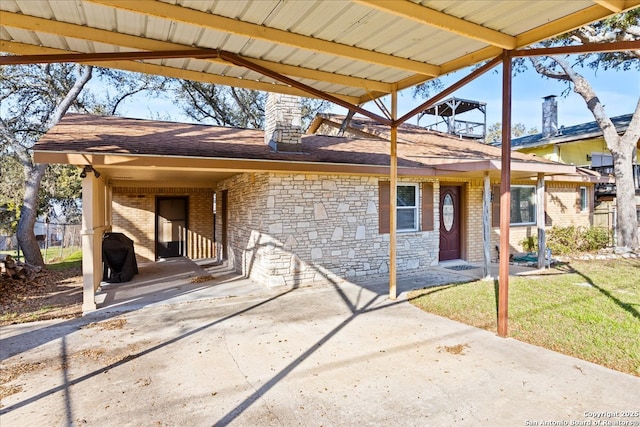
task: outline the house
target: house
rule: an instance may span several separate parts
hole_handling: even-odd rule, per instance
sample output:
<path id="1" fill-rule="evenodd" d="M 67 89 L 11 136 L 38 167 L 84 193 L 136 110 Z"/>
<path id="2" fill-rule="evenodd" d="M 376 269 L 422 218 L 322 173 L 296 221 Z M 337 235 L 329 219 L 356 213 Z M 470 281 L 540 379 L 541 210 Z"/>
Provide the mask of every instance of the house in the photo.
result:
<path id="1" fill-rule="evenodd" d="M 583 168 L 594 171 L 606 176 L 613 176 L 613 159 L 604 139 L 603 133 L 598 124 L 594 121 L 571 126 L 558 126 L 557 103 L 555 96 L 548 96 L 543 98 L 542 111 L 542 133 L 534 134 L 512 139 L 512 148 L 519 152 L 534 155 L 538 157 Z M 596 225 L 607 225 L 611 228 L 612 224 L 613 201 L 616 193 L 614 181 L 596 184 L 594 196 L 597 214 L 592 221 Z M 640 220 L 640 166 L 637 161 L 637 148 L 633 161 L 633 176 L 636 193 L 636 203 L 638 216 Z M 631 121 L 633 114 L 627 114 L 610 118 L 619 134 L 625 133 Z M 640 147 L 640 139 L 636 146 Z"/>
<path id="2" fill-rule="evenodd" d="M 266 131 L 123 118 L 69 114 L 35 145 L 35 161 L 84 165 L 83 196 L 83 221 L 86 270 L 101 271 L 100 242 L 103 232 L 122 232 L 134 240 L 138 261 L 153 261 L 161 257 L 220 258 L 244 274 L 270 286 L 297 286 L 371 275 L 389 275 L 390 159 L 388 129 L 358 115 L 345 125 L 339 116 L 320 115 L 305 135 L 301 134 L 298 103 L 286 95 L 271 94 L 267 106 Z M 397 272 L 415 272 L 435 265 L 444 260 L 487 261 L 486 249 L 498 243 L 498 189 L 501 161 L 499 148 L 404 124 L 398 130 L 397 243 Z M 511 247 L 518 252 L 520 240 L 538 231 L 537 199 L 546 188 L 545 211 L 552 222 L 588 223 L 590 200 L 586 210 L 575 208 L 584 204 L 575 188 L 583 185 L 591 190 L 602 178 L 566 165 L 516 152 L 511 159 L 512 195 Z M 93 294 L 100 283 L 95 274 L 85 281 L 85 310 L 95 309 Z M 492 215 L 491 244 L 483 238 Z"/>

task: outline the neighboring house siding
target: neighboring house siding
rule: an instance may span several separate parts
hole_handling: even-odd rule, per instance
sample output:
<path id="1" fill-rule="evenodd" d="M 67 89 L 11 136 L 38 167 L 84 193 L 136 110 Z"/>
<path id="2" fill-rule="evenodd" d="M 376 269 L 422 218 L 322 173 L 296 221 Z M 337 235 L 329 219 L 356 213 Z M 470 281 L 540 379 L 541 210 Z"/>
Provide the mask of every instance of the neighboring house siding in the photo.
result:
<path id="1" fill-rule="evenodd" d="M 228 190 L 230 262 L 247 276 L 272 285 L 298 286 L 322 282 L 334 282 L 343 278 L 374 275 L 388 276 L 389 234 L 380 234 L 378 224 L 378 178 L 354 176 L 323 176 L 308 174 L 271 174 L 244 174 L 219 183 L 218 190 Z M 397 267 L 399 272 L 416 270 L 436 265 L 438 256 L 438 231 L 398 233 L 397 246 Z M 418 179 L 405 182 L 420 182 Z"/>
<path id="2" fill-rule="evenodd" d="M 567 164 L 572 164 L 578 166 L 592 166 L 591 157 L 592 153 L 599 153 L 610 154 L 605 142 L 602 138 L 567 142 L 528 148 L 519 148 L 518 151 L 528 154 L 532 154 L 546 159 L 556 161 Z"/>
<path id="3" fill-rule="evenodd" d="M 213 190 L 205 188 L 190 188 L 114 187 L 113 192 L 113 204 L 112 231 L 123 233 L 133 240 L 136 257 L 139 261 L 152 261 L 156 260 L 155 247 L 155 218 L 156 196 L 189 196 L 189 219 L 187 237 L 187 257 L 194 259 L 214 257 L 213 238 Z"/>

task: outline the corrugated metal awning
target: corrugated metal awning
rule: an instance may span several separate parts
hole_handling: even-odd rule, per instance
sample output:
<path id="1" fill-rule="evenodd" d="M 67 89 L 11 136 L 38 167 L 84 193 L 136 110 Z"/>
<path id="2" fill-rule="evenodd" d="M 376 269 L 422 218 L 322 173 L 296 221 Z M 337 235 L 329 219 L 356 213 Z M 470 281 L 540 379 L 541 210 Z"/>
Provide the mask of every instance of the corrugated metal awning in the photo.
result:
<path id="1" fill-rule="evenodd" d="M 640 5 L 640 0 L 604 1 L 580 0 L 564 1 L 513 1 L 303 0 L 295 1 L 273 0 L 172 0 L 168 1 L 150 0 L 3 0 L 0 4 L 0 51 L 19 55 L 37 55 L 77 53 L 90 54 L 137 52 L 155 52 L 157 57 L 136 60 L 114 57 L 108 60 L 87 58 L 86 62 L 108 67 L 268 91 L 314 96 L 289 83 L 299 83 L 353 104 L 359 104 L 497 56 L 505 49 L 510 50 L 521 48 L 591 22 Z M 190 58 L 188 53 L 171 58 L 162 58 L 162 51 L 211 51 L 211 58 Z M 241 64 L 246 61 L 292 80 L 288 83 Z"/>

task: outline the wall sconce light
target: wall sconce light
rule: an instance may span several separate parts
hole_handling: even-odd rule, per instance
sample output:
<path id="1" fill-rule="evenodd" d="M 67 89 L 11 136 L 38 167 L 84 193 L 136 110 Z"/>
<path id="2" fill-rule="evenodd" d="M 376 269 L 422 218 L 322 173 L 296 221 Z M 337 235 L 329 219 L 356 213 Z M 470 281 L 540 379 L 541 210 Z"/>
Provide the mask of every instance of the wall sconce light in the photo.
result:
<path id="1" fill-rule="evenodd" d="M 90 165 L 85 165 L 80 175 L 81 178 L 85 178 L 87 175 L 87 173 L 93 172 L 96 178 L 98 178 L 102 175 Z"/>

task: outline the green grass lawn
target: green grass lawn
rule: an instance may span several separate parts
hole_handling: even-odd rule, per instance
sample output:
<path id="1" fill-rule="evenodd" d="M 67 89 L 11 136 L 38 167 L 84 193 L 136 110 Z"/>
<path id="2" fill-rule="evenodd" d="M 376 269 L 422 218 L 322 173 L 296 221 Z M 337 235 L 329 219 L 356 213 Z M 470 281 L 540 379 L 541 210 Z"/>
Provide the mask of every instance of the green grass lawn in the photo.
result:
<path id="1" fill-rule="evenodd" d="M 574 261 L 559 266 L 540 275 L 509 277 L 509 336 L 516 339 L 576 357 L 640 377 L 640 259 L 622 260 Z M 426 311 L 484 329 L 496 332 L 497 314 L 497 281 L 478 281 L 469 283 L 422 289 L 411 292 L 409 298 L 413 304 Z"/>
<path id="2" fill-rule="evenodd" d="M 74 246 L 62 248 L 54 246 L 46 249 L 41 250 L 44 260 L 46 264 L 54 264 L 67 259 L 72 256 L 79 251 L 81 252 L 81 248 L 77 246 Z M 0 251 L 0 253 L 4 254 L 8 254 L 17 259 L 17 250 L 11 250 L 9 251 Z M 21 252 L 21 254 L 20 261 L 25 261 Z"/>

